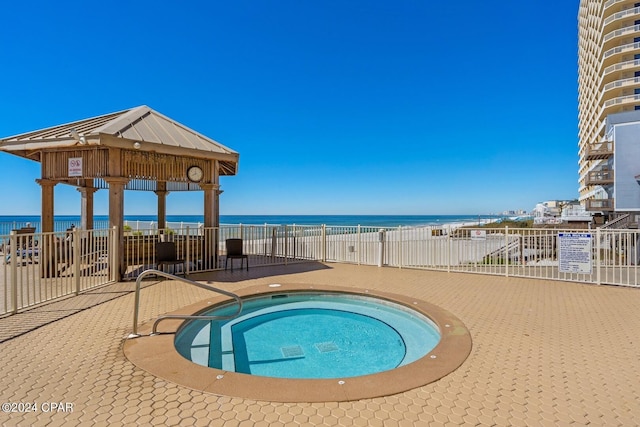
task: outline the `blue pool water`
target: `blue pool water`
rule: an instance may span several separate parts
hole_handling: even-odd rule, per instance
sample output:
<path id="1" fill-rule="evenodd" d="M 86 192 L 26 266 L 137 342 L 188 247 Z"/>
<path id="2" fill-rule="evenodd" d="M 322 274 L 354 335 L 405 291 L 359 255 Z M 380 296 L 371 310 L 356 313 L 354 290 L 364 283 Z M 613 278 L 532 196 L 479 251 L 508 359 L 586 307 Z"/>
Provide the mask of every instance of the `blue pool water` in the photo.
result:
<path id="1" fill-rule="evenodd" d="M 421 358 L 436 346 L 440 338 L 439 332 L 430 320 L 416 312 L 396 304 L 372 298 L 353 295 L 317 293 L 291 293 L 246 300 L 242 314 L 235 319 L 222 321 L 192 321 L 179 331 L 175 339 L 176 348 L 182 356 L 199 364 L 220 369 L 262 376 L 286 378 L 343 378 L 370 374 L 393 369 Z M 235 310 L 231 305 L 213 310 L 206 314 L 225 314 Z"/>

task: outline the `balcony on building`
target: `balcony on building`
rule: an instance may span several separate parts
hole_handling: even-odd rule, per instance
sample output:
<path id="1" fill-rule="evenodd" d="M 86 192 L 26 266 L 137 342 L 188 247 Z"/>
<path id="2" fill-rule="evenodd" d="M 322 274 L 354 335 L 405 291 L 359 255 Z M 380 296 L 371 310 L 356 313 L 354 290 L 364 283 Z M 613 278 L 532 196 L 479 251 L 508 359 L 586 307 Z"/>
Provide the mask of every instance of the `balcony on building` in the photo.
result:
<path id="1" fill-rule="evenodd" d="M 591 144 L 587 147 L 587 151 L 585 157 L 586 160 L 605 160 L 613 155 L 613 141 L 603 141 L 596 144 Z"/>
<path id="2" fill-rule="evenodd" d="M 615 97 L 623 96 L 625 89 L 640 87 L 640 77 L 633 77 L 629 78 L 626 78 L 613 81 L 604 85 L 604 93 L 611 94 Z M 617 88 L 618 92 L 615 92 Z"/>
<path id="3" fill-rule="evenodd" d="M 636 24 L 617 29 L 605 34 L 602 41 L 602 48 L 605 52 L 610 49 L 625 43 L 624 42 L 629 40 L 629 37 L 637 36 L 640 31 L 640 25 Z"/>
<path id="4" fill-rule="evenodd" d="M 587 199 L 586 202 L 585 207 L 587 211 L 593 211 L 610 212 L 614 210 L 614 199 Z"/>
<path id="5" fill-rule="evenodd" d="M 624 62 L 617 63 L 605 68 L 603 74 L 601 81 L 602 84 L 607 85 L 611 83 L 620 78 L 622 72 L 626 72 L 631 74 L 628 75 L 632 75 L 635 71 L 640 70 L 640 59 L 628 59 L 622 61 Z M 605 91 L 607 88 L 605 85 Z"/>
<path id="6" fill-rule="evenodd" d="M 586 185 L 609 185 L 614 183 L 614 171 L 607 167 L 602 167 L 588 172 L 586 179 Z"/>
<path id="7" fill-rule="evenodd" d="M 624 3 L 628 1 L 629 0 L 607 0 L 604 5 L 604 10 L 607 11 L 610 7 Z"/>
<path id="8" fill-rule="evenodd" d="M 605 18 L 603 22 L 602 33 L 607 34 L 611 31 L 613 31 L 615 26 L 620 24 L 620 22 L 640 15 L 640 7 L 632 7 L 612 14 Z"/>
<path id="9" fill-rule="evenodd" d="M 626 94 L 622 96 L 615 97 L 604 102 L 600 113 L 600 117 L 607 117 L 608 115 L 633 111 L 635 111 L 635 107 L 640 104 L 640 94 L 634 94 L 632 90 L 626 90 Z"/>
<path id="10" fill-rule="evenodd" d="M 618 63 L 625 62 L 626 60 L 622 58 L 627 55 L 632 55 L 640 51 L 640 42 L 632 42 L 621 45 L 613 47 L 604 51 L 601 61 L 600 65 L 601 69 L 605 69 Z"/>

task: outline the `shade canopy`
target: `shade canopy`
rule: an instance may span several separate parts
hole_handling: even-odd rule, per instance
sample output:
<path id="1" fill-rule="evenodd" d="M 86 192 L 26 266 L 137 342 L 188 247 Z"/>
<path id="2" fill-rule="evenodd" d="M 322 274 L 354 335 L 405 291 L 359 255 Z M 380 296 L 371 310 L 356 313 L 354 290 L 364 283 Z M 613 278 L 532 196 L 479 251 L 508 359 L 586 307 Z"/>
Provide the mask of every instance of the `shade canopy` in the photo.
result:
<path id="1" fill-rule="evenodd" d="M 236 175 L 239 154 L 219 143 L 145 106 L 77 121 L 0 139 L 0 150 L 41 163 L 41 178 L 37 180 L 41 187 L 42 207 L 41 224 L 43 232 L 54 232 L 54 187 L 58 184 L 74 185 L 81 194 L 81 229 L 88 230 L 93 228 L 93 200 L 95 190 L 109 189 L 109 225 L 119 230 L 117 246 L 119 265 L 116 277 L 121 277 L 127 268 L 126 256 L 127 250 L 123 233 L 124 203 L 124 190 L 154 191 L 157 196 L 158 228 L 166 228 L 166 195 L 173 191 L 203 191 L 204 223 L 205 227 L 217 227 L 219 223 L 219 175 Z M 217 241 L 205 238 L 202 243 L 213 257 L 212 265 L 217 264 Z M 55 273 L 42 269 L 43 278 Z"/>
<path id="2" fill-rule="evenodd" d="M 109 188 L 105 178 L 120 177 L 127 179 L 126 189 L 156 191 L 159 183 L 164 183 L 161 187 L 169 191 L 200 190 L 200 183 L 215 183 L 217 176 L 233 175 L 237 173 L 239 154 L 227 147 L 155 111 L 147 106 L 140 106 L 131 109 L 68 123 L 0 139 L 0 150 L 43 163 L 43 173 L 41 178 L 83 187 Z M 196 183 L 189 180 L 186 171 L 195 165 L 203 171 L 203 178 Z M 81 171 L 71 170 L 70 159 L 80 159 Z"/>

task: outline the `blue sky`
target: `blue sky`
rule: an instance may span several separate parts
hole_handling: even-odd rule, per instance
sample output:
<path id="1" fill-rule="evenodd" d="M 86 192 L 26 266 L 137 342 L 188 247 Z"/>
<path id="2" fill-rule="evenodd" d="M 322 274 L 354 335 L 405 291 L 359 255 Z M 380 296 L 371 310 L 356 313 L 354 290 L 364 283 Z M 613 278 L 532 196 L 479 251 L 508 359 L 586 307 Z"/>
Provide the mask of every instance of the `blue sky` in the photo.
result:
<path id="1" fill-rule="evenodd" d="M 145 104 L 241 153 L 238 176 L 222 178 L 221 214 L 488 214 L 510 209 L 531 209 L 542 200 L 577 198 L 577 20 L 578 0 L 529 2 L 327 0 L 151 1 L 38 1 L 5 3 L 0 20 L 0 138 Z M 0 152 L 0 215 L 40 214 L 39 164 Z M 170 193 L 167 214 L 202 214 L 202 193 Z M 72 186 L 56 185 L 55 215 L 80 214 L 79 194 Z M 126 192 L 125 214 L 155 214 L 154 193 Z M 107 214 L 107 190 L 96 193 L 96 214 Z"/>

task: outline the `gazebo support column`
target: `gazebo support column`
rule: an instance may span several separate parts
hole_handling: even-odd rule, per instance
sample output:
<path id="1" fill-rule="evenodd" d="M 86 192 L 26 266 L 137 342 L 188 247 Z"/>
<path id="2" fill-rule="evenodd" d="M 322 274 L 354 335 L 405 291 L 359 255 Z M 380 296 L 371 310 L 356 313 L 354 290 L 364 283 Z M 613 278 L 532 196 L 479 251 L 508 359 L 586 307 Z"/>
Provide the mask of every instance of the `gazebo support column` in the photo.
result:
<path id="1" fill-rule="evenodd" d="M 57 182 L 46 179 L 39 179 L 35 181 L 41 186 L 41 232 L 46 233 L 50 233 L 54 231 L 54 188 Z M 40 273 L 42 278 L 53 277 L 57 271 L 57 267 L 53 265 L 53 256 L 55 253 L 55 246 L 54 237 L 52 236 L 43 237 L 43 240 L 40 245 Z"/>
<path id="2" fill-rule="evenodd" d="M 54 232 L 54 187 L 57 182 L 46 179 L 39 179 L 35 181 L 41 186 L 41 232 Z"/>
<path id="3" fill-rule="evenodd" d="M 170 193 L 166 189 L 166 182 L 157 182 L 157 190 L 154 192 L 157 196 L 157 207 L 158 225 L 158 229 L 166 229 L 166 196 Z"/>
<path id="4" fill-rule="evenodd" d="M 219 227 L 219 207 L 218 203 L 219 199 L 219 185 L 215 184 L 200 184 L 204 191 L 204 223 L 205 227 Z"/>
<path id="5" fill-rule="evenodd" d="M 121 280 L 126 270 L 125 256 L 124 233 L 123 227 L 124 223 L 124 189 L 129 180 L 128 178 L 118 177 L 112 177 L 104 179 L 109 185 L 109 224 L 110 228 L 117 227 L 117 237 L 118 259 L 119 270 L 117 273 L 117 280 Z"/>
<path id="6" fill-rule="evenodd" d="M 80 228 L 83 230 L 92 230 L 94 227 L 94 194 L 98 189 L 91 187 L 82 187 L 77 189 L 81 195 L 81 221 Z"/>
<path id="7" fill-rule="evenodd" d="M 213 231 L 205 233 L 205 249 L 204 253 L 210 256 L 209 263 L 215 268 L 217 268 L 218 252 L 219 218 L 219 207 L 218 203 L 219 197 L 219 184 L 199 184 L 204 191 L 204 225 L 206 229 L 213 229 Z"/>

